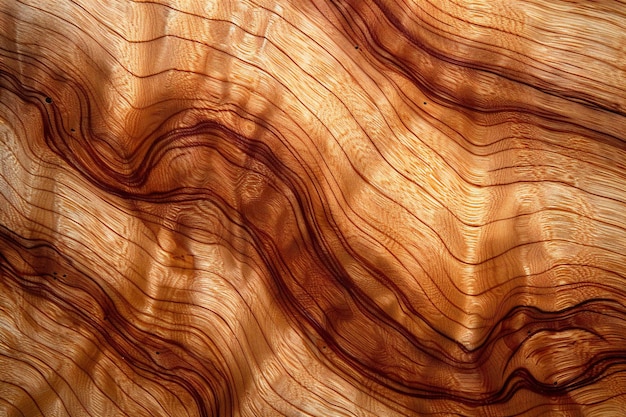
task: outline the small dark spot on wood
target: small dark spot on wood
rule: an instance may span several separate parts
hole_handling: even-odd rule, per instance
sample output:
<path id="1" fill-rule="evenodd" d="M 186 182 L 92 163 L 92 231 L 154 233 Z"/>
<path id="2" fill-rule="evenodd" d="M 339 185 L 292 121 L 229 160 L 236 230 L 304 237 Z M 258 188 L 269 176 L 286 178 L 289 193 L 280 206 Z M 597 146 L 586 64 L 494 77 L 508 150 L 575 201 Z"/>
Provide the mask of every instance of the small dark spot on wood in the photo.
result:
<path id="1" fill-rule="evenodd" d="M 159 355 L 161 353 L 157 351 L 156 350 L 156 354 Z"/>
<path id="2" fill-rule="evenodd" d="M 555 387 L 558 383 L 557 381 L 554 381 L 554 382 Z"/>
<path id="3" fill-rule="evenodd" d="M 359 47 L 358 45 L 357 45 L 355 45 L 355 49 L 357 49 L 358 51 Z"/>
<path id="4" fill-rule="evenodd" d="M 57 275 L 57 272 L 53 272 L 53 275 Z"/>
<path id="5" fill-rule="evenodd" d="M 75 129 L 73 128 L 71 128 L 71 132 L 75 132 Z"/>
<path id="6" fill-rule="evenodd" d="M 66 277 L 68 276 L 65 274 L 63 274 L 64 279 Z"/>
<path id="7" fill-rule="evenodd" d="M 46 103 L 52 103 L 52 98 L 48 97 L 45 98 Z"/>
<path id="8" fill-rule="evenodd" d="M 425 101 L 422 103 L 425 105 L 427 105 L 427 102 Z"/>

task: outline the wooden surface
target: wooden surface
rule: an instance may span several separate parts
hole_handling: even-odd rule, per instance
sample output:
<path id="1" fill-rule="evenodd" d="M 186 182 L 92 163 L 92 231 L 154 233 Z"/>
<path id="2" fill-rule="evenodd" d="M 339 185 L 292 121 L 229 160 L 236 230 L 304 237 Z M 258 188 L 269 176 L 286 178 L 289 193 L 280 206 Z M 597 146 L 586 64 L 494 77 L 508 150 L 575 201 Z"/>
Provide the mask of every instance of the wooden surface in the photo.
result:
<path id="1" fill-rule="evenodd" d="M 617 416 L 626 409 L 626 3 L 618 1 L 502 0 L 443 1 L 381 0 L 171 1 L 3 0 L 0 9 L 0 416 L 474 416 Z"/>

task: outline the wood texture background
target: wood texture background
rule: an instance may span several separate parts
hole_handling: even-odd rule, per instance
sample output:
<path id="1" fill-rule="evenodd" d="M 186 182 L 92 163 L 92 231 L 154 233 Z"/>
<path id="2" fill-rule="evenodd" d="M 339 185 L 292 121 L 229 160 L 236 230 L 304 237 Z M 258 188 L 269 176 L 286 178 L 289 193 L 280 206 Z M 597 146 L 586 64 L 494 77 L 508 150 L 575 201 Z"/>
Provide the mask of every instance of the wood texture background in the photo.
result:
<path id="1" fill-rule="evenodd" d="M 618 416 L 626 407 L 626 3 L 620 1 L 506 0 L 428 1 L 398 0 L 157 1 L 3 0 L 0 5 L 0 415 L 5 416 L 500 416 Z"/>

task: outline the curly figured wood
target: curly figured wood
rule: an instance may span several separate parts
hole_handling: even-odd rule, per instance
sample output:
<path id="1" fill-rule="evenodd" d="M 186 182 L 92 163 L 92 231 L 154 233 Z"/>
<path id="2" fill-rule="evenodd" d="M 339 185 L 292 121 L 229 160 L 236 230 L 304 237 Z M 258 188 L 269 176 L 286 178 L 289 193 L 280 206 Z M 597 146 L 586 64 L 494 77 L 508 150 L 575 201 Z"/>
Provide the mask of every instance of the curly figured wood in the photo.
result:
<path id="1" fill-rule="evenodd" d="M 7 0 L 0 7 L 0 412 L 7 416 L 256 416 L 619 415 L 626 407 L 626 6 L 618 1 L 479 0 L 463 2 L 374 0 L 174 1 Z"/>

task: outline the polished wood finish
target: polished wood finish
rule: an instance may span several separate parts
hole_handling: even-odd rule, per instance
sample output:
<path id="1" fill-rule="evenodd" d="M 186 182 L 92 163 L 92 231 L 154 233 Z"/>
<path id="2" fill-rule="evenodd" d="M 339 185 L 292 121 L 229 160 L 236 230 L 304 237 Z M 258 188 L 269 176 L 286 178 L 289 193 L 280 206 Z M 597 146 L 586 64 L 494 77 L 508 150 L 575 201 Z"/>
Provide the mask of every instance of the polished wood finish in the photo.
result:
<path id="1" fill-rule="evenodd" d="M 626 409 L 626 4 L 620 1 L 504 0 L 441 1 L 385 0 L 169 1 L 7 0 L 0 5 L 0 410 L 2 416 L 291 416 L 618 415 Z"/>

